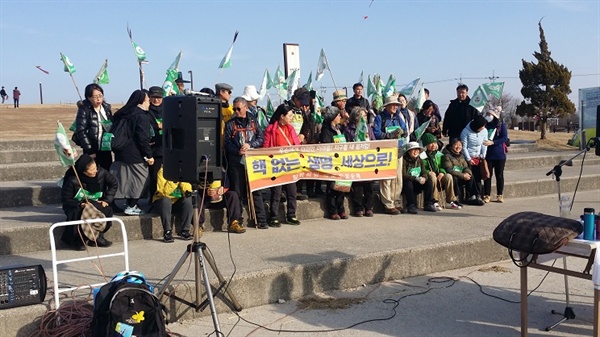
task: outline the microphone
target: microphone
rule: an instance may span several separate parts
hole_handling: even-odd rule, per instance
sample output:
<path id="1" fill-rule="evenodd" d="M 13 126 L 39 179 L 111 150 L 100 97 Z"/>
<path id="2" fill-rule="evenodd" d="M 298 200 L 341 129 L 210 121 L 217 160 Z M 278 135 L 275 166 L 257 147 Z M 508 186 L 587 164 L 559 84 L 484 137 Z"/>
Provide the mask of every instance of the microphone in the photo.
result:
<path id="1" fill-rule="evenodd" d="M 188 89 L 184 89 L 184 94 L 190 96 L 211 96 L 208 94 L 203 92 L 193 91 Z"/>

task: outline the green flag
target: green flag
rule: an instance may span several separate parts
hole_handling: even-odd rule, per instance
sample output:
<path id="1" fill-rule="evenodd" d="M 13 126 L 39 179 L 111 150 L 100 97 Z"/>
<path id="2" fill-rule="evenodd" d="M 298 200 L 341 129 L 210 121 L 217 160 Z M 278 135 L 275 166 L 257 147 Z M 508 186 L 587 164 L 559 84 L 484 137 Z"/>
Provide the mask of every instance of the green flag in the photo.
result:
<path id="1" fill-rule="evenodd" d="M 488 97 L 492 95 L 498 99 L 500 99 L 503 91 L 504 83 L 505 82 L 492 82 L 494 83 L 481 84 L 482 87 Z"/>
<path id="2" fill-rule="evenodd" d="M 307 82 L 303 87 L 310 91 L 311 90 L 313 90 L 312 79 L 312 71 L 311 71 L 308 78 Z"/>
<path id="3" fill-rule="evenodd" d="M 261 108 L 259 109 L 258 110 L 257 117 L 257 121 L 262 131 L 264 131 L 267 127 L 269 123 L 269 120 L 266 115 L 262 108 Z"/>
<path id="4" fill-rule="evenodd" d="M 266 116 L 270 119 L 273 115 L 275 110 L 271 101 L 270 97 L 268 96 L 267 95 L 267 99 Z"/>
<path id="5" fill-rule="evenodd" d="M 469 105 L 473 106 L 476 109 L 480 112 L 482 111 L 486 104 L 488 99 L 486 94 L 484 90 L 481 85 L 477 87 L 477 88 L 473 94 L 473 96 L 470 101 Z"/>
<path id="6" fill-rule="evenodd" d="M 104 63 L 101 68 L 100 70 L 94 79 L 93 83 L 100 84 L 109 84 L 110 81 L 109 76 L 107 70 L 107 59 L 105 59 Z"/>
<path id="7" fill-rule="evenodd" d="M 426 128 L 429 126 L 431 119 L 428 120 L 417 128 L 414 132 L 417 141 L 419 141 L 420 140 L 422 136 L 425 132 Z"/>
<path id="8" fill-rule="evenodd" d="M 270 87 L 270 75 L 267 68 L 265 71 L 261 85 L 259 91 L 259 100 L 262 100 L 265 95 L 267 91 Z"/>
<path id="9" fill-rule="evenodd" d="M 367 123 L 364 117 L 361 116 L 361 117 L 357 125 L 355 135 L 354 141 L 358 142 L 363 141 L 370 141 L 368 132 Z"/>
<path id="10" fill-rule="evenodd" d="M 321 49 L 320 55 L 318 60 L 316 77 L 315 80 L 318 81 L 323 77 L 325 69 L 326 70 L 330 70 L 325 54 L 324 49 Z"/>
<path id="11" fill-rule="evenodd" d="M 299 78 L 298 77 L 298 71 L 295 69 L 288 77 L 286 80 L 287 98 L 290 99 L 293 93 L 298 87 Z"/>
<path id="12" fill-rule="evenodd" d="M 382 93 L 384 97 L 388 97 L 392 96 L 395 92 L 396 90 L 395 83 L 395 79 L 393 75 L 391 73 L 386 84 Z"/>
<path id="13" fill-rule="evenodd" d="M 138 62 L 141 62 L 146 60 L 146 55 L 144 51 L 138 44 L 133 41 L 131 41 L 132 45 L 134 49 L 134 52 L 138 60 Z"/>
<path id="14" fill-rule="evenodd" d="M 220 63 L 218 68 L 230 68 L 231 66 L 231 57 L 234 45 L 236 41 L 237 37 L 239 33 L 237 30 L 234 34 L 233 42 L 232 43 L 227 53 L 223 58 Z"/>
<path id="15" fill-rule="evenodd" d="M 163 84 L 163 89 L 166 97 L 167 96 L 179 94 L 178 88 L 175 82 L 178 76 L 178 67 L 182 54 L 181 50 L 175 60 L 167 70 L 166 73 L 166 78 Z"/>
<path id="16" fill-rule="evenodd" d="M 425 94 L 424 86 L 422 85 L 420 89 L 416 99 L 414 108 L 418 113 L 421 109 L 426 99 Z"/>
<path id="17" fill-rule="evenodd" d="M 278 67 L 275 73 L 275 77 L 273 79 L 273 87 L 276 88 L 280 97 L 287 97 L 287 85 L 283 71 L 281 70 L 279 66 Z"/>
<path id="18" fill-rule="evenodd" d="M 400 90 L 400 93 L 404 95 L 408 98 L 410 98 L 412 95 L 414 91 L 414 90 L 418 83 L 420 79 L 421 78 L 418 78 L 409 83 L 404 87 Z"/>
<path id="19" fill-rule="evenodd" d="M 377 92 L 374 84 L 372 80 L 370 75 L 368 75 L 367 86 L 367 96 L 369 97 L 373 97 Z"/>
<path id="20" fill-rule="evenodd" d="M 375 74 L 373 78 L 373 80 L 375 87 L 375 93 L 373 99 L 375 109 L 380 110 L 383 105 L 383 97 L 382 93 L 383 85 L 380 76 L 381 75 Z"/>
<path id="21" fill-rule="evenodd" d="M 324 119 L 323 118 L 321 112 L 325 107 L 324 103 L 322 101 L 320 96 L 316 94 L 315 101 L 315 106 L 314 104 L 315 111 L 313 115 L 313 118 L 316 124 L 322 124 Z"/>
<path id="22" fill-rule="evenodd" d="M 64 128 L 62 124 L 58 121 L 58 127 L 55 135 L 54 144 L 62 166 L 69 166 L 74 165 L 75 159 L 75 154 L 70 144 Z"/>
<path id="23" fill-rule="evenodd" d="M 62 63 L 63 61 L 64 67 L 64 71 L 70 73 L 68 74 L 72 74 L 76 72 L 76 70 L 73 64 L 67 56 L 61 53 L 60 52 Z"/>

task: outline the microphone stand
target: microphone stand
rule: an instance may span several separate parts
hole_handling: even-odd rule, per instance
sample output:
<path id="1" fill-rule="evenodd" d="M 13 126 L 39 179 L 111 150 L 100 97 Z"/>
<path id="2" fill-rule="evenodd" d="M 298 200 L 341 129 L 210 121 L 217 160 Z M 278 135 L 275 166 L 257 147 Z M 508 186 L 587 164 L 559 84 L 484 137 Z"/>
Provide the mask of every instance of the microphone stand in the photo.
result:
<path id="1" fill-rule="evenodd" d="M 582 154 L 584 154 L 590 150 L 590 144 L 592 147 L 594 142 L 592 138 L 584 149 L 568 160 L 561 160 L 558 165 L 554 166 L 550 171 L 546 173 L 546 177 L 552 175 L 555 179 L 557 183 L 557 188 L 559 208 L 559 213 L 561 217 L 563 217 L 562 210 L 561 190 L 560 185 L 560 178 L 562 174 L 562 166 L 573 166 L 573 160 Z M 560 315 L 562 314 L 563 318 L 552 325 L 545 328 L 545 331 L 549 331 L 565 321 L 576 318 L 573 308 L 570 305 L 570 299 L 568 282 L 568 278 L 566 274 L 564 274 L 566 304 L 563 314 L 555 310 L 551 310 L 551 313 Z M 573 206 L 576 190 L 569 206 L 569 211 L 571 211 Z M 563 267 L 566 271 L 567 267 L 566 255 L 563 259 Z"/>

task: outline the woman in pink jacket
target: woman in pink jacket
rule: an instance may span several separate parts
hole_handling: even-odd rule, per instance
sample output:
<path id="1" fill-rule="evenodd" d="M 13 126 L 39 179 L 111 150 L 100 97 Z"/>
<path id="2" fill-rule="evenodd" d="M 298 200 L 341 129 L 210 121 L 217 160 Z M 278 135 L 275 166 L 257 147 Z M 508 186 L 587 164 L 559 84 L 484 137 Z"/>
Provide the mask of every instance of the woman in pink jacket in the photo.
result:
<path id="1" fill-rule="evenodd" d="M 294 112 L 291 108 L 282 103 L 276 110 L 271 118 L 270 122 L 265 131 L 263 148 L 273 147 L 278 147 L 300 145 L 300 141 L 291 123 Z M 278 219 L 280 201 L 282 188 L 286 190 L 287 206 L 286 223 L 293 225 L 299 225 L 300 221 L 296 217 L 297 190 L 296 183 L 288 183 L 288 184 L 276 186 L 270 188 L 271 195 L 270 200 L 270 217 L 269 226 L 274 227 L 280 227 L 281 225 Z"/>

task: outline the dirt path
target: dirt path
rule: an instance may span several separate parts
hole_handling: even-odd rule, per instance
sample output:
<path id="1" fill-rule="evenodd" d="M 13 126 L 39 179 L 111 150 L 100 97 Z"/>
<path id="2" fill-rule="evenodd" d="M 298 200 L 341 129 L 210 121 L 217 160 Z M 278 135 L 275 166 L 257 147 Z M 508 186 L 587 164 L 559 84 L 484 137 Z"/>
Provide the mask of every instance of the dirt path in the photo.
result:
<path id="1" fill-rule="evenodd" d="M 0 105 L 0 140 L 21 139 L 53 139 L 57 126 L 56 121 L 60 120 L 63 125 L 67 130 L 75 118 L 77 107 L 73 104 L 35 105 L 23 105 L 18 109 L 14 109 L 11 104 Z M 540 132 L 521 131 L 509 130 L 509 136 L 511 140 L 532 140 L 537 142 L 540 149 L 554 151 L 571 150 L 575 148 L 566 145 L 568 141 L 574 134 L 562 132 L 556 133 L 547 132 L 547 140 L 539 140 Z M 119 106 L 113 106 L 113 111 Z"/>

